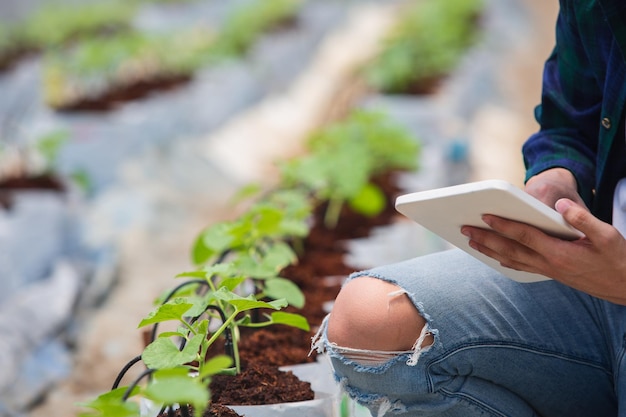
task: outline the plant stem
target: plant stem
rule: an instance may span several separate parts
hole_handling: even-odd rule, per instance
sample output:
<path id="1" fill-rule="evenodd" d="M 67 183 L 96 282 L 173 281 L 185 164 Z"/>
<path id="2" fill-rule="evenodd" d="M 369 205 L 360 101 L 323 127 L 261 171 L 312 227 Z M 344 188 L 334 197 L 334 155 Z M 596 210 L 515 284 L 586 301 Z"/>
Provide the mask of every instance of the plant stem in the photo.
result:
<path id="1" fill-rule="evenodd" d="M 220 327 L 215 331 L 209 340 L 207 344 L 208 346 L 212 345 L 215 341 L 226 329 L 233 321 L 236 316 L 239 312 L 239 310 L 235 308 L 235 310 L 232 315 L 228 317 L 226 321 L 224 321 Z M 235 361 L 235 365 L 237 373 L 240 373 L 240 363 L 237 346 L 237 342 L 236 339 L 233 343 L 233 348 Z"/>
<path id="2" fill-rule="evenodd" d="M 328 201 L 328 206 L 325 214 L 324 221 L 325 226 L 329 229 L 333 229 L 337 225 L 342 207 L 345 200 L 341 197 L 336 196 L 332 196 Z"/>

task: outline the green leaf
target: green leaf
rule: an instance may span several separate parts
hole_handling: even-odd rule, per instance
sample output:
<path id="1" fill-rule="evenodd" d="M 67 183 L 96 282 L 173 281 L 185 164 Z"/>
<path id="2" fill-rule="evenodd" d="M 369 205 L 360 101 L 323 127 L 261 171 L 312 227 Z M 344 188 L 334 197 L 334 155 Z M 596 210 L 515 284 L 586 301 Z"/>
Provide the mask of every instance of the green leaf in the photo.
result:
<path id="1" fill-rule="evenodd" d="M 242 277 L 230 277 L 232 278 L 228 278 L 222 279 L 223 280 L 217 282 L 218 287 L 223 287 L 227 289 L 232 291 L 236 288 L 248 278 Z"/>
<path id="2" fill-rule="evenodd" d="M 224 355 L 218 355 L 205 362 L 201 369 L 200 368 L 199 377 L 202 379 L 206 378 L 206 377 L 221 373 L 226 369 L 232 366 L 233 362 L 231 357 Z"/>
<path id="3" fill-rule="evenodd" d="M 280 312 L 273 312 L 270 317 L 274 324 L 283 324 L 298 328 L 307 331 L 311 330 L 307 320 L 304 316 L 297 314 L 279 311 Z"/>
<path id="4" fill-rule="evenodd" d="M 387 203 L 385 194 L 380 188 L 375 185 L 370 183 L 365 185 L 358 194 L 349 200 L 349 206 L 355 211 L 368 217 L 373 217 L 381 213 L 385 208 Z"/>
<path id="5" fill-rule="evenodd" d="M 184 317 L 197 317 L 201 315 L 206 309 L 213 299 L 210 295 L 208 296 L 200 296 L 195 294 L 185 298 L 188 302 L 192 304 L 192 307 L 184 313 Z"/>
<path id="6" fill-rule="evenodd" d="M 175 278 L 194 278 L 203 279 L 207 278 L 207 273 L 203 271 L 190 271 L 188 272 L 183 272 L 176 275 Z"/>
<path id="7" fill-rule="evenodd" d="M 169 332 L 163 332 L 158 334 L 158 337 L 161 338 L 178 337 L 183 338 L 187 337 L 185 336 L 187 335 L 181 332 L 176 332 L 173 331 Z"/>
<path id="8" fill-rule="evenodd" d="M 251 278 L 260 279 L 271 278 L 275 277 L 282 269 L 296 261 L 296 255 L 288 244 L 281 242 L 275 242 L 264 249 L 264 253 L 260 255 L 256 253 L 250 254 L 241 254 L 235 262 L 235 266 L 240 274 Z"/>
<path id="9" fill-rule="evenodd" d="M 254 253 L 240 253 L 235 262 L 236 268 L 241 275 L 251 278 L 257 278 L 262 279 L 275 276 L 277 271 L 274 268 L 264 265 L 260 259 L 258 254 Z"/>
<path id="10" fill-rule="evenodd" d="M 142 359 L 148 368 L 157 369 L 164 369 L 177 367 L 193 361 L 197 359 L 200 346 L 206 336 L 203 334 L 197 334 L 187 343 L 181 352 L 177 346 L 170 338 L 158 338 L 146 347 L 142 355 Z"/>
<path id="11" fill-rule="evenodd" d="M 195 240 L 192 247 L 191 252 L 191 260 L 195 265 L 199 265 L 203 264 L 209 260 L 215 253 L 205 245 L 204 240 L 203 234 L 200 234 Z"/>
<path id="12" fill-rule="evenodd" d="M 158 371 L 153 374 L 154 378 L 153 382 L 148 385 L 145 390 L 146 397 L 152 400 L 166 405 L 185 404 L 192 404 L 197 415 L 202 415 L 203 410 L 207 407 L 209 400 L 209 391 L 200 378 L 193 377 L 188 374 L 188 370 L 180 367 L 175 369 L 166 369 Z"/>
<path id="13" fill-rule="evenodd" d="M 204 230 L 197 239 L 192 250 L 192 258 L 195 264 L 198 265 L 202 264 L 212 257 L 220 254 L 232 248 L 235 240 L 233 236 L 233 225 L 226 222 L 221 222 L 213 225 Z"/>
<path id="14" fill-rule="evenodd" d="M 67 131 L 57 131 L 48 134 L 38 140 L 36 145 L 38 150 L 45 159 L 47 163 L 47 168 L 52 170 L 56 163 L 59 152 L 62 145 L 67 142 L 69 136 Z"/>
<path id="15" fill-rule="evenodd" d="M 228 290 L 225 288 L 221 288 L 214 293 L 215 298 L 225 301 L 233 306 L 240 312 L 246 311 L 259 308 L 266 308 L 278 310 L 289 305 L 285 299 L 269 301 L 271 302 L 258 301 L 251 295 L 245 298 Z"/>
<path id="16" fill-rule="evenodd" d="M 274 300 L 269 302 L 258 301 L 253 299 L 239 299 L 229 301 L 230 304 L 236 307 L 239 312 L 247 311 L 249 310 L 261 308 L 267 308 L 271 309 L 278 310 L 287 306 L 288 304 L 286 300 L 282 299 L 278 300 Z"/>
<path id="17" fill-rule="evenodd" d="M 265 253 L 261 262 L 263 266 L 273 270 L 277 273 L 287 266 L 295 262 L 297 259 L 296 255 L 290 246 L 284 242 L 276 242 L 268 248 Z"/>
<path id="18" fill-rule="evenodd" d="M 255 233 L 261 236 L 272 236 L 280 234 L 280 228 L 283 217 L 283 212 L 278 207 L 274 207 L 267 205 L 260 205 L 253 208 L 250 213 L 254 227 Z"/>
<path id="19" fill-rule="evenodd" d="M 282 298 L 286 299 L 289 304 L 297 308 L 302 308 L 305 303 L 305 299 L 304 295 L 300 289 L 295 283 L 288 279 L 278 277 L 270 279 L 264 281 L 264 292 L 269 298 L 278 299 Z"/>
<path id="20" fill-rule="evenodd" d="M 235 270 L 234 265 L 231 261 L 230 263 L 218 263 L 210 265 L 204 267 L 204 270 L 207 276 L 217 275 L 230 276 L 236 275 L 236 268 Z"/>
<path id="21" fill-rule="evenodd" d="M 123 397 L 128 388 L 129 387 L 120 387 L 116 389 L 105 393 L 99 396 L 95 399 L 86 403 L 79 403 L 78 405 L 92 410 L 79 413 L 79 417 L 138 417 L 140 416 L 140 411 L 137 403 L 130 401 L 123 402 Z M 131 396 L 135 395 L 139 392 L 139 388 L 135 387 L 131 393 Z"/>
<path id="22" fill-rule="evenodd" d="M 238 203 L 244 200 L 249 199 L 261 193 L 262 189 L 261 184 L 248 184 L 238 189 L 232 199 L 233 203 Z"/>
<path id="23" fill-rule="evenodd" d="M 176 298 L 158 307 L 139 323 L 138 328 L 148 325 L 173 320 L 182 321 L 184 314 L 194 305 L 181 298 Z"/>

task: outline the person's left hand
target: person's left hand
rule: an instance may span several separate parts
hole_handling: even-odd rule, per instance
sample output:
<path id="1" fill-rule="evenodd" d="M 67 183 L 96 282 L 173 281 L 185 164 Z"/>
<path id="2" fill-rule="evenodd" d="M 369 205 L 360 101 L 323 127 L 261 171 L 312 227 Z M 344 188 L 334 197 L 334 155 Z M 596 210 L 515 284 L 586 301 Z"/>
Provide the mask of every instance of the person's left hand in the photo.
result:
<path id="1" fill-rule="evenodd" d="M 498 261 L 502 265 L 513 269 L 541 274 L 554 279 L 593 296 L 626 306 L 626 241 L 617 229 L 593 216 L 587 209 L 568 199 L 560 199 L 556 204 L 557 211 L 561 213 L 566 221 L 586 236 L 574 241 L 568 241 L 552 237 L 532 226 L 491 215 L 484 215 L 483 219 L 494 231 L 464 225 L 460 231 L 469 238 L 469 246 Z"/>

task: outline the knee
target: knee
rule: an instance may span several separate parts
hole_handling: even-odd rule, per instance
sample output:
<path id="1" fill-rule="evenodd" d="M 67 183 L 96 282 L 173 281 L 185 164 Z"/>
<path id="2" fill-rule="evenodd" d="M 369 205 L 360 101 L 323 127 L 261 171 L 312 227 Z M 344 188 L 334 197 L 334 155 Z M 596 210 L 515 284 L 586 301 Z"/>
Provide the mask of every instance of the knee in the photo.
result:
<path id="1" fill-rule="evenodd" d="M 328 340 L 340 346 L 361 349 L 390 351 L 411 349 L 420 335 L 426 323 L 425 319 L 421 316 L 407 295 L 403 293 L 395 294 L 400 288 L 394 284 L 379 279 L 368 277 L 360 277 L 350 281 L 342 288 L 335 301 L 328 323 Z M 428 336 L 424 341 L 422 347 L 432 344 L 432 336 Z"/>

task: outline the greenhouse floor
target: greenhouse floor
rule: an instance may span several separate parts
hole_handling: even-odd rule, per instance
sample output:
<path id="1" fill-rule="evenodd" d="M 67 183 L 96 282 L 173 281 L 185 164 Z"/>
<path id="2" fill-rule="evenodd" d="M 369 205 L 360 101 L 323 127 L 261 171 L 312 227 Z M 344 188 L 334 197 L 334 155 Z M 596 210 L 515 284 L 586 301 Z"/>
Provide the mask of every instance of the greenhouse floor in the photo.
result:
<path id="1" fill-rule="evenodd" d="M 65 417 L 76 414 L 76 404 L 109 389 L 120 367 L 141 350 L 142 339 L 136 325 L 150 309 L 154 298 L 170 286 L 174 275 L 189 268 L 189 249 L 198 232 L 213 221 L 229 218 L 232 214 L 228 202 L 239 187 L 253 179 L 264 178 L 270 184 L 275 175 L 272 161 L 299 152 L 298 133 L 309 126 L 315 106 L 308 114 L 293 114 L 276 121 L 272 114 L 294 111 L 286 94 L 318 94 L 323 87 L 318 79 L 328 79 L 327 74 L 319 74 L 330 66 L 325 60 L 340 59 L 352 37 L 363 38 L 357 24 L 333 42 L 343 42 L 340 50 L 317 54 L 320 61 L 313 62 L 282 96 L 266 98 L 229 121 L 214 133 L 213 137 L 248 137 L 242 131 L 252 131 L 257 141 L 240 141 L 226 150 L 212 145 L 210 152 L 220 157 L 207 162 L 198 158 L 197 149 L 183 143 L 164 154 L 156 152 L 143 155 L 123 167 L 122 181 L 103 196 L 100 207 L 104 211 L 124 201 L 132 215 L 113 225 L 102 223 L 95 234 L 107 235 L 109 227 L 125 229 L 120 240 L 120 256 L 115 285 L 102 304 L 84 317 L 77 344 L 71 375 L 64 381 L 56 385 L 29 415 L 33 417 Z M 528 36 L 519 46 L 498 63 L 497 73 L 498 94 L 478 111 L 467 129 L 470 143 L 468 180 L 502 178 L 521 185 L 523 170 L 519 150 L 522 141 L 536 129 L 532 110 L 540 95 L 541 67 L 552 46 L 554 24 L 558 3 L 541 0 L 517 0 L 518 6 L 527 9 L 533 28 L 518 36 Z M 388 262 L 410 256 L 413 224 L 400 221 L 393 238 L 383 232 L 366 242 L 355 242 L 355 264 Z M 293 134 L 294 141 L 288 145 L 270 140 L 278 132 Z M 406 178 L 407 188 L 422 180 Z M 285 126 L 287 120 L 306 125 Z M 308 92 L 299 91 L 303 84 L 309 84 Z M 107 213 L 96 213 L 93 219 L 96 223 L 100 214 L 105 218 Z M 168 175 L 170 181 L 163 183 L 163 175 Z M 383 24 L 375 19 L 369 25 Z M 316 82 L 303 83 L 305 77 Z"/>

